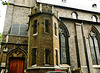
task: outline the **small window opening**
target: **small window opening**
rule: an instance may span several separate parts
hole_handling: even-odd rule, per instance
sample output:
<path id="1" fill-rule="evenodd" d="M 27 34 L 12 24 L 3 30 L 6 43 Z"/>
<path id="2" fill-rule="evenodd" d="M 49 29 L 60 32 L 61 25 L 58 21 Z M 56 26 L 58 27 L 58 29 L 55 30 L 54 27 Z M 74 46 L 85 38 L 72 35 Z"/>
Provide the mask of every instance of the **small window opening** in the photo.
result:
<path id="1" fill-rule="evenodd" d="M 56 65 L 58 65 L 58 50 L 55 50 L 56 61 Z"/>
<path id="2" fill-rule="evenodd" d="M 36 64 L 36 60 L 37 54 L 37 48 L 33 48 L 32 51 L 32 65 Z"/>
<path id="3" fill-rule="evenodd" d="M 57 37 L 57 27 L 56 23 L 54 23 L 55 34 Z"/>
<path id="4" fill-rule="evenodd" d="M 37 20 L 34 20 L 34 22 L 33 27 L 34 25 L 33 30 L 33 34 L 37 33 Z"/>
<path id="5" fill-rule="evenodd" d="M 50 53 L 49 49 L 45 49 L 45 64 L 50 64 Z"/>
<path id="6" fill-rule="evenodd" d="M 46 19 L 45 22 L 45 32 L 49 32 L 49 20 Z"/>

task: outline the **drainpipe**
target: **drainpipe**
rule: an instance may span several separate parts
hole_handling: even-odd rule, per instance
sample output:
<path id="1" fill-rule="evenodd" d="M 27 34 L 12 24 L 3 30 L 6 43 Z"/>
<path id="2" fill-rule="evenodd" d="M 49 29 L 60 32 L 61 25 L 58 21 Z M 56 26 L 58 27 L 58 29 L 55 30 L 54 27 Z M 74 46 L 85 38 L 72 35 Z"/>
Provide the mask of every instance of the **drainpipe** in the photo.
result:
<path id="1" fill-rule="evenodd" d="M 86 42 L 83 30 L 83 22 L 82 20 L 81 26 L 82 34 L 84 46 L 85 54 L 87 67 L 88 69 L 88 73 L 90 73 L 90 69 L 89 64 L 88 55 L 87 51 Z"/>

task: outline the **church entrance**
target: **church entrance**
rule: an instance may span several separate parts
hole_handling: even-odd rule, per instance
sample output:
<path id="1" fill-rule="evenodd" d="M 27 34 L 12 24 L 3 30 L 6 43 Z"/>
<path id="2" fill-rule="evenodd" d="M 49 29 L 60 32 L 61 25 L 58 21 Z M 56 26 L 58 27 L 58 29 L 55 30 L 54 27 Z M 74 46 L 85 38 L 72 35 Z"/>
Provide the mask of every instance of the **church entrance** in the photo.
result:
<path id="1" fill-rule="evenodd" d="M 9 73 L 23 73 L 24 69 L 24 59 L 20 58 L 11 58 L 10 60 Z"/>

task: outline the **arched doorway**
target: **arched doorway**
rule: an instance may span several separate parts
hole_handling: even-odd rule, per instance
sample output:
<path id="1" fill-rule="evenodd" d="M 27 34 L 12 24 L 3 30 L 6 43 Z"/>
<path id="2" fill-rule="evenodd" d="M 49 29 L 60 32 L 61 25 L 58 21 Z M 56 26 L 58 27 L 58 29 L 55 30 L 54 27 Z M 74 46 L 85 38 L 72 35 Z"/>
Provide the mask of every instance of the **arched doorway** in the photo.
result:
<path id="1" fill-rule="evenodd" d="M 12 49 L 12 50 L 8 52 L 7 57 L 7 61 L 8 73 L 24 73 L 24 70 L 26 66 L 27 61 L 26 63 L 27 57 L 27 53 L 25 52 L 26 51 L 20 48 L 14 48 L 16 49 Z"/>

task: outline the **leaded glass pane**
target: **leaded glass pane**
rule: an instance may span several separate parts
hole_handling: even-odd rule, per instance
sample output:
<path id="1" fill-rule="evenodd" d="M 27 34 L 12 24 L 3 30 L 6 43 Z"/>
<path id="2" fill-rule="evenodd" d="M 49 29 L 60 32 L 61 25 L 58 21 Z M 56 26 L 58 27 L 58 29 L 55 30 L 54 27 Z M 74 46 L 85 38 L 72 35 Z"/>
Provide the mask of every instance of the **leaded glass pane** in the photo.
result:
<path id="1" fill-rule="evenodd" d="M 96 64 L 96 58 L 94 48 L 93 40 L 90 36 L 89 42 L 90 40 L 90 45 L 91 51 L 93 62 L 93 64 L 97 65 Z"/>
<path id="2" fill-rule="evenodd" d="M 62 63 L 65 64 L 67 63 L 66 51 L 65 42 L 65 37 L 62 33 L 61 38 L 61 47 L 62 59 Z"/>
<path id="3" fill-rule="evenodd" d="M 13 24 L 11 30 L 11 34 L 16 35 L 18 35 L 19 31 L 19 24 Z"/>
<path id="4" fill-rule="evenodd" d="M 28 32 L 26 31 L 28 27 L 27 25 L 23 24 L 21 24 L 20 27 L 20 35 L 22 35 L 27 36 L 28 34 Z"/>
<path id="5" fill-rule="evenodd" d="M 96 37 L 94 37 L 95 49 L 96 51 L 97 61 L 100 66 L 100 56 L 98 43 Z"/>

